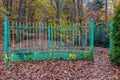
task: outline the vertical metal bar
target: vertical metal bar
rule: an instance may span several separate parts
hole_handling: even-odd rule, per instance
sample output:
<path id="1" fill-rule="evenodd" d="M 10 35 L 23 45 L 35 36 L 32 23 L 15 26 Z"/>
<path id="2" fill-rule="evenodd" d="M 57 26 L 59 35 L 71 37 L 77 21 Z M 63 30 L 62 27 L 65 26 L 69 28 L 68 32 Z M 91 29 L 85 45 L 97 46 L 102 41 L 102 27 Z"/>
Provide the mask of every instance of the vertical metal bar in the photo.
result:
<path id="1" fill-rule="evenodd" d="M 54 44 L 55 46 L 56 36 L 55 26 L 53 30 L 54 34 L 53 32 L 54 38 Z"/>
<path id="2" fill-rule="evenodd" d="M 68 40 L 69 42 L 68 37 L 69 37 L 68 34 L 68 30 L 66 30 L 67 32 L 67 36 L 66 34 L 67 40 L 67 48 L 68 46 Z"/>
<path id="3" fill-rule="evenodd" d="M 48 28 L 46 24 L 45 34 L 45 38 L 46 42 L 45 40 L 46 48 L 47 50 L 47 46 L 48 42 L 47 43 L 48 37 L 47 39 L 48 34 L 47 31 L 48 33 Z"/>
<path id="4" fill-rule="evenodd" d="M 4 20 L 4 50 L 5 58 L 5 62 L 8 62 L 8 59 L 9 55 L 8 57 L 9 52 L 8 54 L 9 49 L 8 44 L 8 33 L 9 35 L 8 30 L 8 19 L 6 17 Z"/>
<path id="5" fill-rule="evenodd" d="M 19 28 L 17 27 L 21 27 L 19 25 L 15 28 L 17 28 L 16 31 L 16 48 L 18 48 L 18 44 L 19 38 L 18 40 L 19 36 Z"/>
<path id="6" fill-rule="evenodd" d="M 39 47 L 42 48 L 42 43 L 43 45 L 42 40 L 42 36 L 43 34 L 41 30 L 42 28 L 39 30 Z"/>
<path id="7" fill-rule="evenodd" d="M 19 28 L 17 28 L 16 31 L 16 45 L 18 43 L 19 37 Z M 18 26 L 16 21 L 16 23 L 17 27 L 21 27 L 19 25 Z M 18 45 L 15 46 L 18 47 Z"/>
<path id="8" fill-rule="evenodd" d="M 91 20 L 90 24 L 91 30 L 90 34 L 91 32 L 91 43 L 90 41 L 91 45 L 91 60 L 94 61 L 94 20 Z"/>
<path id="9" fill-rule="evenodd" d="M 29 47 L 28 44 L 29 35 L 28 37 L 29 32 L 29 29 L 27 28 L 27 47 Z M 28 23 L 26 21 L 26 28 L 27 26 L 28 28 Z"/>
<path id="10" fill-rule="evenodd" d="M 21 29 L 22 34 L 21 32 L 22 36 L 20 37 L 22 37 L 21 41 L 24 42 L 24 39 L 26 35 L 25 32 L 26 34 L 25 27 L 25 23 L 22 23 L 22 31 Z M 23 46 L 24 45 L 20 46 L 23 47 Z M 26 40 L 25 39 L 25 41 L 26 41 Z"/>
<path id="11" fill-rule="evenodd" d="M 72 27 L 73 25 L 71 23 L 70 28 L 70 40 L 73 44 L 72 39 Z M 70 47 L 72 47 L 72 45 L 70 42 Z M 72 48 L 70 49 L 72 52 Z"/>
<path id="12" fill-rule="evenodd" d="M 14 36 L 14 29 L 11 29 L 12 35 L 11 33 L 12 37 L 11 35 L 12 40 L 11 38 L 12 42 L 12 47 L 14 48 L 15 47 L 14 43 L 15 45 Z M 12 27 L 14 23 L 12 21 Z"/>
<path id="13" fill-rule="evenodd" d="M 81 44 L 80 45 L 81 40 L 80 42 L 81 38 L 80 31 L 79 29 L 79 48 Z"/>
<path id="14" fill-rule="evenodd" d="M 60 37 L 60 25 L 59 27 L 59 31 L 58 36 L 59 34 L 59 39 L 58 42 L 59 40 L 58 46 L 60 49 L 60 40 L 61 42 Z"/>
<path id="15" fill-rule="evenodd" d="M 36 41 L 35 39 L 36 44 L 35 42 L 37 48 L 38 48 L 37 41 L 38 40 L 37 37 L 38 30 L 37 29 L 38 25 L 37 27 L 37 22 L 36 24 L 36 28 L 35 26 L 36 30 L 35 28 L 36 34 Z"/>
<path id="16" fill-rule="evenodd" d="M 60 45 L 62 45 L 62 30 L 60 30 Z"/>
<path id="17" fill-rule="evenodd" d="M 21 32 L 22 36 L 21 34 L 22 40 L 20 41 L 24 42 L 24 36 L 26 35 L 25 32 L 24 27 L 25 25 L 26 24 L 22 23 L 22 31 L 21 29 L 22 33 Z M 21 45 L 21 47 L 22 47 L 22 46 Z"/>
<path id="18" fill-rule="evenodd" d="M 38 32 L 38 46 L 40 49 L 40 29 L 41 31 L 40 25 L 40 21 L 38 27 L 39 27 Z"/>
<path id="19" fill-rule="evenodd" d="M 20 43 L 19 48 L 21 48 L 21 44 L 22 40 L 21 42 L 22 37 L 21 39 L 22 35 L 20 34 L 22 34 L 21 30 L 22 31 L 21 29 L 19 32 L 20 36 L 19 34 L 20 39 L 19 37 L 20 41 L 19 45 Z"/>
<path id="20" fill-rule="evenodd" d="M 91 27 L 90 23 L 92 22 L 89 22 L 89 44 L 91 50 Z"/>
<path id="21" fill-rule="evenodd" d="M 54 27 L 55 26 L 51 27 L 51 36 L 52 46 L 53 44 L 54 37 L 54 33 L 53 29 Z"/>
<path id="22" fill-rule="evenodd" d="M 63 37 L 62 33 L 63 34 L 62 26 L 60 26 L 60 51 L 62 51 L 63 43 L 63 38 L 61 37 Z"/>
<path id="23" fill-rule="evenodd" d="M 8 46 L 10 50 L 10 40 L 11 38 L 10 36 L 11 32 L 10 34 L 9 24 L 9 20 L 8 23 Z"/>
<path id="24" fill-rule="evenodd" d="M 30 44 L 29 43 L 30 46 L 30 52 L 33 44 L 32 45 L 32 41 L 31 43 L 33 37 L 32 36 L 32 28 L 29 29 L 30 30 L 29 35 L 30 33 L 30 38 L 29 39 L 31 40 L 27 40 L 31 42 L 29 42 Z M 32 25 L 30 26 L 32 27 Z M 29 23 L 28 24 L 29 26 Z"/>
<path id="25" fill-rule="evenodd" d="M 51 39 L 50 43 L 51 41 L 50 48 L 50 60 L 52 58 L 52 54 L 53 42 L 54 36 L 53 38 L 54 34 L 53 30 L 54 26 L 51 26 L 50 31 L 50 35 L 49 35 Z"/>
<path id="26" fill-rule="evenodd" d="M 65 44 L 66 42 L 65 47 L 67 47 L 67 30 L 65 30 L 65 39 L 66 41 Z"/>
<path id="27" fill-rule="evenodd" d="M 4 21 L 4 56 L 5 54 L 4 61 L 7 63 L 9 71 L 10 69 L 10 65 L 9 52 L 9 38 L 10 40 L 9 36 L 10 38 L 9 33 L 10 35 L 9 30 L 9 23 L 7 18 L 5 18 Z"/>
<path id="28" fill-rule="evenodd" d="M 87 46 L 87 29 L 85 29 L 85 49 Z"/>
<path id="29" fill-rule="evenodd" d="M 75 48 L 77 48 L 77 25 L 79 24 L 76 24 L 75 33 L 75 38 L 74 36 L 75 44 Z"/>
<path id="30" fill-rule="evenodd" d="M 14 35 L 15 31 L 13 28 L 12 36 L 13 44 L 13 48 L 15 48 L 15 42 L 14 37 L 15 39 Z"/>
<path id="31" fill-rule="evenodd" d="M 85 49 L 85 38 L 84 31 L 85 33 L 84 28 L 82 25 L 82 49 Z"/>
<path id="32" fill-rule="evenodd" d="M 51 38 L 50 26 L 48 26 L 48 52 L 49 50 L 48 55 L 48 60 L 50 57 L 51 52 L 50 47 L 50 42 L 51 44 L 50 36 Z"/>
<path id="33" fill-rule="evenodd" d="M 20 32 L 21 31 L 20 28 L 16 28 L 18 29 L 16 31 L 18 30 L 18 32 L 16 32 L 18 34 L 18 37 L 16 36 L 18 39 L 17 38 L 18 42 L 16 43 L 17 45 L 17 49 L 20 48 L 20 35 L 21 37 Z M 18 26 L 21 27 L 21 25 Z"/>
<path id="34" fill-rule="evenodd" d="M 72 32 L 73 32 L 73 48 L 74 46 L 74 28 Z"/>
<path id="35" fill-rule="evenodd" d="M 34 28 L 35 30 L 35 25 L 34 27 L 35 24 L 33 22 L 33 49 L 35 46 L 35 36 L 34 38 L 35 33 Z"/>
<path id="36" fill-rule="evenodd" d="M 113 48 L 113 44 L 112 35 L 113 25 L 114 21 L 113 20 L 111 21 L 109 27 L 110 25 L 110 44 L 109 49 L 110 47 L 110 54 Z"/>
<path id="37" fill-rule="evenodd" d="M 44 27 L 42 23 L 42 49 L 44 46 L 43 47 L 44 44 Z"/>

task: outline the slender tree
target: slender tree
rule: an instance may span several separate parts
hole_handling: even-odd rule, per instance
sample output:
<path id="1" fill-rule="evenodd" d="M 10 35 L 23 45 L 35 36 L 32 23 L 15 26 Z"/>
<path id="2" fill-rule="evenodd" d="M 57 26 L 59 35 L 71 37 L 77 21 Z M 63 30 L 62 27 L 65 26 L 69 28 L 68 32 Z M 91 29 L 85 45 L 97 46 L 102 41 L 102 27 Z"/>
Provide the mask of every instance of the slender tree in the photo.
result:
<path id="1" fill-rule="evenodd" d="M 23 0 L 19 0 L 19 7 L 18 11 L 19 9 L 18 14 L 18 23 L 17 21 L 18 24 L 16 25 L 19 25 L 21 18 L 22 20 L 22 14 L 23 16 L 22 12 L 23 2 Z"/>
<path id="2" fill-rule="evenodd" d="M 78 11 L 78 15 L 79 19 L 78 20 L 80 24 L 82 24 L 83 14 L 83 0 L 77 0 Z"/>
<path id="3" fill-rule="evenodd" d="M 74 23 L 76 23 L 76 14 L 77 16 L 76 9 L 76 0 L 73 0 L 73 13 Z"/>
<path id="4" fill-rule="evenodd" d="M 10 26 L 12 23 L 12 8 L 13 0 L 10 0 L 10 14 L 9 12 L 10 16 Z"/>
<path id="5" fill-rule="evenodd" d="M 107 17 L 108 7 L 108 0 L 105 0 L 105 21 L 104 19 L 105 23 L 107 23 L 108 15 Z"/>
<path id="6" fill-rule="evenodd" d="M 55 23 L 60 24 L 60 15 L 61 11 L 63 8 L 63 0 L 55 0 L 56 6 L 56 14 L 57 22 Z"/>
<path id="7" fill-rule="evenodd" d="M 27 23 L 25 22 L 26 20 L 26 0 L 24 0 L 23 5 L 24 3 L 23 10 L 23 19 L 24 21 L 22 22 Z"/>

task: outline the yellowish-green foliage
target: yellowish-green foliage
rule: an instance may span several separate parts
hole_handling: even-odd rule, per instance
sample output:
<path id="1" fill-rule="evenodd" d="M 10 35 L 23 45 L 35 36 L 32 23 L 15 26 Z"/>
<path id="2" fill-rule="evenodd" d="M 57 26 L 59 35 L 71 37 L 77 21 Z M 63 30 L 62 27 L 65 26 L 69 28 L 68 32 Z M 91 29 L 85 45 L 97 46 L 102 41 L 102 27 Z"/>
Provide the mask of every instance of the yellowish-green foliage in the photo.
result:
<path id="1" fill-rule="evenodd" d="M 32 11 L 34 11 L 34 15 L 33 17 L 35 21 L 43 21 L 45 19 L 47 23 L 52 24 L 52 25 L 57 21 L 56 14 L 57 14 L 56 11 L 57 11 L 56 4 L 54 0 L 34 0 L 29 3 L 30 0 L 26 0 L 26 15 L 24 19 L 27 19 L 28 17 L 28 9 L 31 5 Z M 73 8 L 74 10 L 73 0 L 63 0 L 64 2 L 64 7 L 60 13 L 60 23 L 63 25 L 70 25 L 70 24 L 73 19 L 71 16 L 73 16 Z M 19 10 L 17 6 L 18 6 L 19 6 L 19 1 L 20 0 L 15 0 L 15 1 L 13 0 L 13 3 L 17 5 L 16 7 L 14 4 L 12 8 L 13 8 L 12 18 L 16 19 L 17 21 L 18 17 L 18 12 Z M 114 5 L 118 5 L 120 2 L 120 0 L 108 0 L 108 3 L 111 3 L 109 4 L 108 5 L 111 11 L 113 9 Z M 102 13 L 100 13 L 100 20 L 104 20 L 105 16 L 105 5 L 101 10 Z M 4 16 L 6 13 L 0 10 L 0 15 L 4 15 L 2 16 L 4 19 Z M 86 13 L 84 9 L 84 18 L 88 19 L 86 18 L 88 18 L 87 13 L 87 11 Z M 3 7 L 2 1 L 3 0 L 0 0 L 0 8 L 2 7 L 6 8 L 5 7 L 5 4 Z M 109 14 L 108 17 L 108 21 L 113 17 L 110 17 L 114 15 L 113 14 Z M 80 17 L 76 16 L 77 21 L 79 18 Z M 51 5 L 50 1 L 54 2 Z M 86 9 L 86 7 L 82 8 L 85 9 Z M 77 4 L 76 7 L 77 9 Z M 23 8 L 24 10 L 24 5 Z M 78 15 L 79 14 L 75 14 L 77 15 Z M 18 3 L 16 3 L 17 1 Z"/>
<path id="2" fill-rule="evenodd" d="M 49 22 L 51 22 L 51 18 L 54 14 L 55 16 L 55 10 L 48 1 L 49 0 L 44 0 L 40 1 L 42 0 L 37 0 L 33 5 L 32 3 L 33 8 L 34 6 L 38 7 L 35 9 L 35 13 L 34 18 L 40 21 L 41 19 L 45 18 L 49 18 Z"/>
<path id="3" fill-rule="evenodd" d="M 69 57 L 73 60 L 77 59 L 76 58 L 76 54 L 69 54 Z"/>

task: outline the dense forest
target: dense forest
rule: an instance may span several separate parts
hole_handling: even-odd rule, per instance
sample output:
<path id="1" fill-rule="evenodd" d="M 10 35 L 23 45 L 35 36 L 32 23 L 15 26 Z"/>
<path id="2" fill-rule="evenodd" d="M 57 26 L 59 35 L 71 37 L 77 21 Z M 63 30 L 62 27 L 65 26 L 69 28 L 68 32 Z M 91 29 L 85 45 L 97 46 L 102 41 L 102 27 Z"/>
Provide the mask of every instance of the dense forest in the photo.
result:
<path id="1" fill-rule="evenodd" d="M 5 18 L 6 17 L 10 20 L 10 24 L 13 22 L 11 21 L 16 21 L 19 26 L 19 23 L 23 23 L 30 22 L 30 23 L 37 22 L 41 22 L 45 24 L 45 23 L 56 24 L 65 24 L 72 23 L 70 24 L 78 23 L 82 24 L 89 23 L 87 22 L 91 19 L 93 19 L 97 22 L 101 22 L 101 21 L 106 23 L 110 21 L 114 13 L 114 10 L 119 3 L 120 0 L 0 0 L 0 18 L 1 20 Z"/>

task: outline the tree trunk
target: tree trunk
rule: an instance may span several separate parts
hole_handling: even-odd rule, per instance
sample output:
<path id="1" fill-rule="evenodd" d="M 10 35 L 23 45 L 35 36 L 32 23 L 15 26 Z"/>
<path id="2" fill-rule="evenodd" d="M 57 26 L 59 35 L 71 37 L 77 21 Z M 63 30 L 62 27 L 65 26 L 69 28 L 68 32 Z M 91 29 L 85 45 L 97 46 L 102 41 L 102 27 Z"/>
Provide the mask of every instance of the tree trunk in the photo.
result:
<path id="1" fill-rule="evenodd" d="M 56 13 L 56 17 L 57 19 L 56 24 L 60 25 L 60 15 L 61 11 L 63 8 L 63 0 L 55 0 L 56 6 L 56 10 L 57 8 Z"/>
<path id="2" fill-rule="evenodd" d="M 3 6 L 5 6 L 8 13 L 9 10 L 9 6 L 8 8 L 9 4 L 9 0 L 2 0 Z M 5 15 L 8 16 L 8 14 Z"/>
<path id="3" fill-rule="evenodd" d="M 9 6 L 8 8 L 9 4 L 9 0 L 6 0 L 6 8 L 8 12 L 9 8 Z"/>
<path id="4" fill-rule="evenodd" d="M 104 19 L 105 23 L 107 23 L 108 15 L 107 17 L 108 5 L 107 3 L 109 2 L 106 0 L 105 1 L 105 21 Z"/>
<path id="5" fill-rule="evenodd" d="M 20 0 L 19 5 L 18 18 L 17 26 L 18 24 L 19 26 L 20 21 L 22 17 L 22 12 L 23 0 Z"/>
<path id="6" fill-rule="evenodd" d="M 23 19 L 24 21 L 22 22 L 26 23 L 26 0 L 24 0 L 24 4 L 23 13 Z"/>
<path id="7" fill-rule="evenodd" d="M 76 14 L 77 16 L 76 9 L 76 0 L 73 0 L 73 6 L 74 6 L 73 10 L 74 8 L 73 12 L 74 10 L 73 15 L 74 23 L 76 23 Z"/>
<path id="8" fill-rule="evenodd" d="M 78 12 L 78 14 L 79 20 L 78 20 L 80 24 L 82 24 L 83 14 L 83 0 L 77 0 Z"/>
<path id="9" fill-rule="evenodd" d="M 10 14 L 9 12 L 10 16 L 10 25 L 12 25 L 12 6 L 13 0 L 10 0 Z"/>

